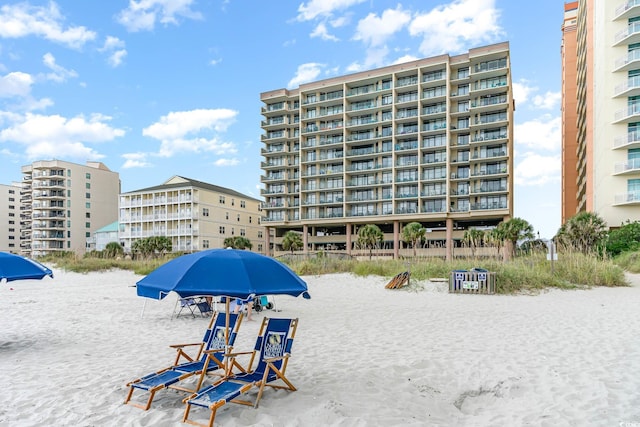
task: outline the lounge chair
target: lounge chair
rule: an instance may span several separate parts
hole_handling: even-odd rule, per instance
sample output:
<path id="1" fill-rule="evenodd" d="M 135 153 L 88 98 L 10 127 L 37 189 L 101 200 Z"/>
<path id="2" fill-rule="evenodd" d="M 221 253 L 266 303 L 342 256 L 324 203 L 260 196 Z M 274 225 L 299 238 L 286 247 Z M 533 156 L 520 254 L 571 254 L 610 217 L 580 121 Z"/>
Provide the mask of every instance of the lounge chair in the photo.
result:
<path id="1" fill-rule="evenodd" d="M 224 369 L 223 355 L 230 350 L 225 348 L 225 334 L 226 314 L 222 313 L 213 315 L 202 342 L 198 343 L 170 345 L 178 351 L 173 365 L 135 380 L 127 384 L 129 391 L 124 403 L 129 404 L 145 410 L 149 409 L 157 391 L 167 388 L 193 393 L 200 388 L 202 377 L 195 388 L 189 388 L 178 384 L 188 378 L 199 375 L 204 371 L 210 373 L 219 369 Z M 229 328 L 228 347 L 232 347 L 242 320 L 242 314 L 229 313 Z M 146 391 L 150 394 L 147 401 L 144 405 L 131 400 L 133 393 L 135 389 Z M 196 357 L 192 357 L 183 349 L 198 346 L 198 351 Z"/>
<path id="2" fill-rule="evenodd" d="M 202 389 L 184 400 L 186 405 L 183 422 L 194 425 L 208 427 L 213 426 L 217 409 L 230 402 L 257 407 L 265 387 L 284 389 L 295 391 L 295 387 L 285 376 L 286 369 L 297 327 L 298 319 L 277 319 L 264 317 L 253 352 L 227 354 L 228 360 L 231 368 L 238 368 L 239 372 L 231 374 L 228 370 L 229 376 L 218 381 Z M 208 408 L 211 412 L 208 424 L 203 424 L 188 419 L 192 405 Z M 245 368 L 235 359 L 242 354 L 251 354 L 248 366 Z M 257 389 L 257 395 L 254 400 L 244 400 L 239 397 L 253 389 Z M 251 370 L 253 363 L 257 358 L 257 366 Z"/>

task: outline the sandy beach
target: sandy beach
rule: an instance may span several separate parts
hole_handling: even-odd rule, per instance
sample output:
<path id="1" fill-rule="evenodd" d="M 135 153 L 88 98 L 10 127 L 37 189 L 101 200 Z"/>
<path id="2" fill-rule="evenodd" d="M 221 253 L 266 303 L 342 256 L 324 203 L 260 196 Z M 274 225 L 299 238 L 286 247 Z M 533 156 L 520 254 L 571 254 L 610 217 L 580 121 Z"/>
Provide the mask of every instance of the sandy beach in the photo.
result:
<path id="1" fill-rule="evenodd" d="M 244 323 L 236 342 L 236 350 L 251 350 L 262 316 L 300 318 L 288 375 L 299 391 L 266 390 L 258 409 L 232 404 L 217 412 L 216 425 L 242 426 L 640 426 L 640 276 L 629 275 L 630 287 L 565 291 L 551 290 L 538 295 L 494 296 L 448 294 L 445 283 L 414 281 L 409 289 L 385 290 L 386 279 L 374 276 L 362 278 L 346 274 L 304 277 L 313 299 L 276 297 L 276 309 L 253 314 L 254 321 Z M 54 270 L 55 279 L 0 284 L 0 363 L 5 381 L 0 390 L 0 426 L 181 426 L 184 394 L 172 390 L 159 392 L 150 411 L 123 404 L 127 382 L 169 365 L 175 354 L 168 344 L 200 341 L 209 319 L 184 316 L 171 320 L 177 296 L 171 295 L 160 302 L 137 297 L 133 285 L 142 277 L 126 271 L 84 274 Z"/>

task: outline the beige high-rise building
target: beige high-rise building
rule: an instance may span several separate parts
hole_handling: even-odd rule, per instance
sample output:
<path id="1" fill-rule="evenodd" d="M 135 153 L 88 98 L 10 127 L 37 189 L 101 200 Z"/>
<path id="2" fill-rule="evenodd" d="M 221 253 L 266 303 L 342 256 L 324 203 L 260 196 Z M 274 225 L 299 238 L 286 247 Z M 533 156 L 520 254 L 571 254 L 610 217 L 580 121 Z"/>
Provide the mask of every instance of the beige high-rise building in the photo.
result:
<path id="1" fill-rule="evenodd" d="M 112 171 L 100 162 L 88 162 L 84 165 L 59 160 L 37 161 L 29 165 L 22 166 L 23 177 L 20 208 L 21 254 L 36 257 L 62 251 L 71 251 L 81 255 L 85 252 L 87 239 L 96 230 L 117 220 L 117 203 L 120 186 L 119 174 Z"/>
<path id="2" fill-rule="evenodd" d="M 252 244 L 252 252 L 263 252 L 264 244 L 263 227 L 261 223 L 261 201 L 230 189 L 179 176 L 175 176 L 160 185 L 121 194 L 119 204 L 119 239 L 126 252 L 131 252 L 132 244 L 137 240 L 153 236 L 165 236 L 171 239 L 173 252 L 190 252 L 213 248 L 223 248 L 225 238 L 240 236 L 247 238 Z"/>
<path id="3" fill-rule="evenodd" d="M 289 230 L 301 232 L 307 250 L 334 249 L 352 252 L 358 228 L 366 224 L 377 224 L 384 233 L 384 246 L 389 254 L 398 257 L 401 245 L 400 235 L 403 225 L 419 221 L 427 230 L 427 248 L 422 252 L 452 258 L 454 246 L 459 246 L 465 230 L 471 227 L 490 228 L 513 216 L 513 103 L 509 46 L 507 42 L 473 49 L 456 56 L 442 55 L 305 84 L 293 90 L 281 89 L 262 93 L 263 163 L 264 224 L 269 230 L 265 237 L 276 252 L 281 251 L 282 236 Z"/>
<path id="4" fill-rule="evenodd" d="M 575 50 L 570 50 L 568 43 L 563 49 L 563 62 L 568 65 L 575 61 L 576 106 L 577 122 L 569 115 L 563 117 L 563 151 L 570 151 L 576 144 L 576 156 L 574 161 L 569 157 L 563 159 L 563 176 L 569 177 L 576 171 L 576 193 L 563 192 L 563 206 L 576 206 L 576 212 L 563 212 L 563 221 L 577 212 L 594 212 L 603 218 L 610 227 L 614 228 L 629 220 L 634 221 L 640 218 L 640 1 L 579 0 L 577 6 L 577 42 Z M 563 91 L 563 105 L 570 105 L 573 100 L 571 91 Z M 566 69 L 562 80 L 571 79 L 574 71 Z M 565 27 L 567 14 L 574 14 L 572 7 L 565 6 Z M 571 135 L 577 123 L 577 136 L 575 142 Z M 563 35 L 566 43 L 568 33 L 564 30 Z"/>
<path id="5" fill-rule="evenodd" d="M 0 251 L 16 253 L 20 252 L 20 192 L 21 188 L 18 184 L 8 185 L 0 184 Z"/>

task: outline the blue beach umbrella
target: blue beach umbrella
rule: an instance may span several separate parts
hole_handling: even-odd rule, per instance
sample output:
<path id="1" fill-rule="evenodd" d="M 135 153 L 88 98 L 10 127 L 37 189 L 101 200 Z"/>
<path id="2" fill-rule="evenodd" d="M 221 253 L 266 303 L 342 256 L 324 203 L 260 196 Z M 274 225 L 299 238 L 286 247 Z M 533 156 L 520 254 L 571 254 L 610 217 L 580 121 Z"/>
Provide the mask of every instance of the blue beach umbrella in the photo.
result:
<path id="1" fill-rule="evenodd" d="M 13 281 L 18 280 L 41 279 L 47 276 L 53 278 L 53 273 L 50 269 L 34 260 L 15 254 L 4 252 L 0 252 L 0 280 Z"/>
<path id="2" fill-rule="evenodd" d="M 306 283 L 287 266 L 276 259 L 249 251 L 230 249 L 211 249 L 178 257 L 162 265 L 137 282 L 137 295 L 162 300 L 169 292 L 175 292 L 182 298 L 201 295 L 222 296 L 244 299 L 260 295 L 284 295 L 309 297 Z"/>

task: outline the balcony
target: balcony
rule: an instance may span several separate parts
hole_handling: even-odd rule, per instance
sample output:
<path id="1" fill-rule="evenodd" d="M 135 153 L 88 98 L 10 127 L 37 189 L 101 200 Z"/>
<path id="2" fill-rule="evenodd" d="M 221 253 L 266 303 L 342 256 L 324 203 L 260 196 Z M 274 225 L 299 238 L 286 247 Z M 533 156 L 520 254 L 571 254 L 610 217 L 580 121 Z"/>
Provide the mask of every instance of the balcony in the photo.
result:
<path id="1" fill-rule="evenodd" d="M 628 123 L 640 121 L 640 103 L 630 105 L 623 109 L 616 112 L 614 118 L 614 123 Z"/>
<path id="2" fill-rule="evenodd" d="M 629 0 L 619 5 L 616 9 L 614 15 L 614 20 L 626 20 L 629 18 L 637 16 L 640 14 L 640 0 Z"/>
<path id="3" fill-rule="evenodd" d="M 638 43 L 640 42 L 640 23 L 635 22 L 627 26 L 624 30 L 618 32 L 614 37 L 614 46 L 628 45 Z"/>
<path id="4" fill-rule="evenodd" d="M 614 205 L 640 205 L 640 192 L 630 192 L 626 193 L 616 194 L 614 200 Z"/>
<path id="5" fill-rule="evenodd" d="M 636 76 L 628 78 L 626 82 L 616 86 L 614 92 L 614 97 L 627 97 L 636 96 L 640 95 L 640 76 Z"/>
<path id="6" fill-rule="evenodd" d="M 635 50 L 631 51 L 626 55 L 616 60 L 614 67 L 614 72 L 624 71 L 628 71 L 628 70 L 640 68 L 640 49 Z"/>
<path id="7" fill-rule="evenodd" d="M 628 160 L 624 162 L 619 162 L 615 164 L 614 171 L 614 175 L 625 175 L 636 174 L 640 173 L 640 159 L 631 159 L 633 160 Z"/>
<path id="8" fill-rule="evenodd" d="M 505 202 L 480 202 L 482 203 L 478 203 L 470 204 L 472 205 L 470 207 L 472 211 L 477 210 L 490 210 L 503 209 L 507 209 L 507 203 Z"/>
<path id="9" fill-rule="evenodd" d="M 617 137 L 615 138 L 613 148 L 616 149 L 625 149 L 640 148 L 640 131 L 632 131 L 623 136 Z"/>

